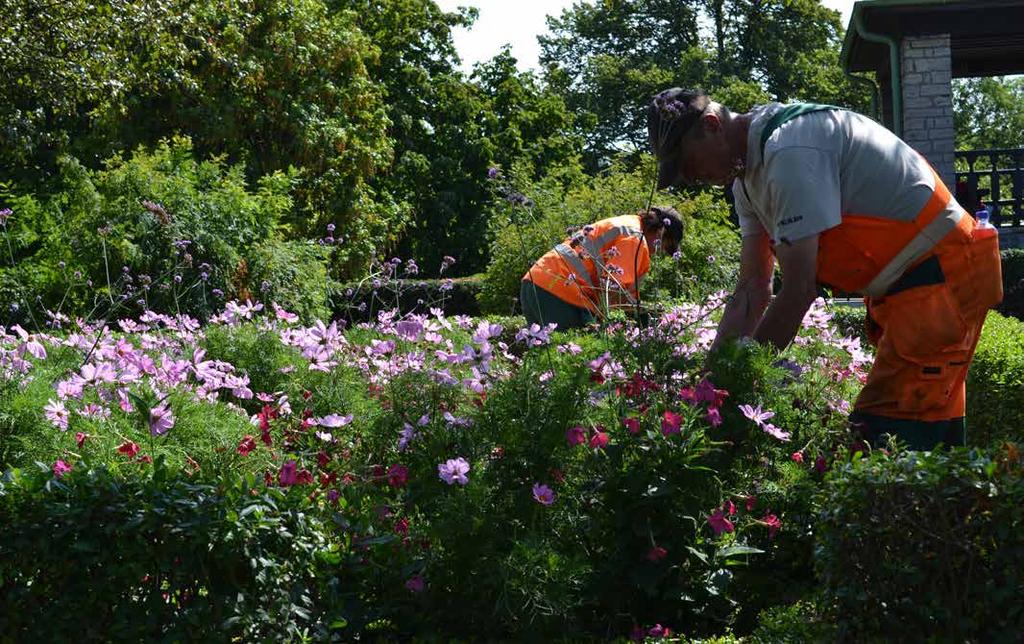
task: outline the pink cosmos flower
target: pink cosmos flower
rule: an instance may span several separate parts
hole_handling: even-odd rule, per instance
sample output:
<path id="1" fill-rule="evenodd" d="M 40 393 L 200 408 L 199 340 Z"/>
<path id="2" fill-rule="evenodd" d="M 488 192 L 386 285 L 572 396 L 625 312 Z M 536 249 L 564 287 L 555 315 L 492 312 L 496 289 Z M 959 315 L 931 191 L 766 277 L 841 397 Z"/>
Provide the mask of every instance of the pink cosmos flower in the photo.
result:
<path id="1" fill-rule="evenodd" d="M 51 399 L 44 408 L 44 413 L 46 417 L 54 426 L 63 431 L 68 429 L 69 414 L 62 401 L 55 401 Z"/>
<path id="2" fill-rule="evenodd" d="M 794 462 L 801 464 L 804 462 L 804 457 L 802 452 L 799 451 L 792 453 L 791 458 Z"/>
<path id="3" fill-rule="evenodd" d="M 770 538 L 774 538 L 781 527 L 781 522 L 775 514 L 766 514 L 763 521 L 768 529 Z"/>
<path id="4" fill-rule="evenodd" d="M 175 425 L 175 419 L 170 409 L 164 404 L 159 406 L 150 410 L 149 427 L 152 436 L 159 436 L 165 434 Z"/>
<path id="5" fill-rule="evenodd" d="M 65 462 L 64 460 L 59 459 L 54 462 L 52 469 L 54 476 L 57 478 L 62 478 L 66 474 L 72 470 L 72 466 Z"/>
<path id="6" fill-rule="evenodd" d="M 767 433 L 777 439 L 784 442 L 789 441 L 791 434 L 769 423 L 762 425 L 762 429 Z"/>
<path id="7" fill-rule="evenodd" d="M 425 581 L 423 577 L 418 575 L 412 577 L 405 582 L 405 587 L 410 591 L 414 593 L 421 593 L 425 588 Z"/>
<path id="8" fill-rule="evenodd" d="M 582 444 L 586 442 L 586 434 L 585 429 L 581 426 L 575 426 L 566 431 L 566 438 L 570 447 L 574 447 Z"/>
<path id="9" fill-rule="evenodd" d="M 388 484 L 392 487 L 400 488 L 403 487 L 408 483 L 409 471 L 406 466 L 399 464 L 392 464 L 387 472 Z"/>
<path id="10" fill-rule="evenodd" d="M 324 427 L 335 428 L 341 427 L 349 424 L 353 419 L 353 415 L 342 416 L 338 414 L 331 414 L 316 420 L 316 424 Z"/>
<path id="11" fill-rule="evenodd" d="M 246 434 L 237 446 L 237 453 L 243 456 L 248 456 L 257 446 L 254 437 Z"/>
<path id="12" fill-rule="evenodd" d="M 75 437 L 76 443 L 79 449 L 83 447 L 85 442 L 89 436 L 88 434 L 81 432 L 76 432 Z"/>
<path id="13" fill-rule="evenodd" d="M 762 426 L 766 420 L 768 420 L 775 415 L 773 411 L 762 411 L 760 405 L 754 407 L 744 404 L 738 406 L 738 407 L 745 417 L 751 420 L 757 425 Z"/>
<path id="14" fill-rule="evenodd" d="M 627 431 L 631 434 L 638 434 L 640 431 L 640 426 L 638 418 L 627 418 L 623 421 Z"/>
<path id="15" fill-rule="evenodd" d="M 716 509 L 707 519 L 716 536 L 721 534 L 724 532 L 734 532 L 734 527 L 731 521 L 726 517 L 724 512 L 720 509 Z"/>
<path id="16" fill-rule="evenodd" d="M 589 447 L 592 449 L 604 449 L 609 443 L 610 437 L 608 433 L 603 431 L 599 428 L 592 435 L 589 442 Z"/>
<path id="17" fill-rule="evenodd" d="M 667 436 L 680 433 L 681 424 L 683 420 L 682 415 L 666 410 L 663 414 L 661 425 L 663 435 Z"/>
<path id="18" fill-rule="evenodd" d="M 450 485 L 457 483 L 464 485 L 468 484 L 468 479 L 467 475 L 470 468 L 469 464 L 462 456 L 454 459 L 450 459 L 445 462 L 438 465 L 439 477 L 445 482 Z"/>
<path id="19" fill-rule="evenodd" d="M 535 483 L 532 488 L 533 498 L 539 503 L 546 506 L 549 506 L 553 504 L 555 497 L 553 490 L 549 486 L 538 483 Z"/>

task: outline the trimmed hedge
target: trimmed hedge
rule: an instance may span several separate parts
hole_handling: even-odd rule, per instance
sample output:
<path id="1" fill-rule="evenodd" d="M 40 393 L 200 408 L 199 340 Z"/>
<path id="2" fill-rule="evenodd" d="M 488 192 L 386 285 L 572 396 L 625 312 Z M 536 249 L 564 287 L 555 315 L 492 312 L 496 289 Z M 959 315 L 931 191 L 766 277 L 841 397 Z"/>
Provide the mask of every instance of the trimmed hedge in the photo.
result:
<path id="1" fill-rule="evenodd" d="M 393 309 L 397 306 L 404 315 L 413 312 L 429 314 L 431 307 L 441 308 L 447 316 L 466 315 L 475 316 L 481 314 L 478 299 L 482 282 L 480 275 L 460 278 L 412 280 L 406 279 L 355 282 L 342 285 L 331 303 L 334 316 L 356 322 L 374 320 L 379 312 Z"/>
<path id="2" fill-rule="evenodd" d="M 43 466 L 39 472 L 12 470 L 0 482 L 0 641 L 274 641 L 307 639 L 311 627 L 339 619 L 325 608 L 334 593 L 325 586 L 327 565 L 340 559 L 326 539 L 332 532 L 303 508 L 308 504 L 303 491 L 289 493 L 242 480 L 198 481 L 170 472 L 158 460 L 148 474 L 124 477 L 103 469 L 86 469 L 83 463 L 58 480 Z"/>
<path id="3" fill-rule="evenodd" d="M 1017 448 L 1008 444 L 1004 449 L 985 452 L 963 450 L 902 453 L 893 458 L 877 451 L 867 458 L 857 458 L 833 470 L 821 495 L 815 563 L 841 641 L 959 641 L 1016 642 L 1024 626 L 1024 604 L 1019 601 L 1024 578 L 1024 468 Z"/>
<path id="4" fill-rule="evenodd" d="M 996 312 L 989 312 L 977 350 L 968 375 L 967 388 L 968 439 L 971 445 L 985 446 L 1008 439 L 1019 441 L 1024 437 L 1024 322 L 1012 317 L 1006 317 Z"/>

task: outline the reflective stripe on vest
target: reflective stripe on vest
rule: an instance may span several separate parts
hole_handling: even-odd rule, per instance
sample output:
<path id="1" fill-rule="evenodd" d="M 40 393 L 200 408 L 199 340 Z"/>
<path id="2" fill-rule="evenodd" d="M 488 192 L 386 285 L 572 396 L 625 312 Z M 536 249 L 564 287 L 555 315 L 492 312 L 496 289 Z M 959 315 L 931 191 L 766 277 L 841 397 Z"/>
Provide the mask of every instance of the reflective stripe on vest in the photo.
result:
<path id="1" fill-rule="evenodd" d="M 959 209 L 952 212 L 946 212 L 941 216 L 935 216 L 878 274 L 862 291 L 864 295 L 878 297 L 885 295 L 894 282 L 902 276 L 908 267 L 931 251 L 948 233 L 955 229 L 964 214 L 963 210 Z"/>
<path id="2" fill-rule="evenodd" d="M 935 189 L 932 197 L 912 223 L 920 228 L 918 233 L 886 263 L 870 282 L 859 290 L 863 295 L 879 297 L 885 294 L 910 266 L 930 252 L 944 236 L 954 229 L 964 214 L 962 208 L 951 212 L 945 212 L 946 207 L 952 198 L 939 176 L 932 169 L 935 176 Z M 764 149 L 773 132 L 786 122 L 810 113 L 843 109 L 835 106 L 807 103 L 796 103 L 785 106 L 769 118 L 760 136 L 760 149 L 763 163 Z M 843 226 L 842 224 L 821 234 L 823 237 Z M 896 226 L 901 222 L 893 222 Z"/>
<path id="3" fill-rule="evenodd" d="M 589 271 L 577 253 L 564 243 L 560 243 L 553 248 L 568 265 L 577 279 L 585 285 L 591 288 L 596 287 L 590 277 Z"/>

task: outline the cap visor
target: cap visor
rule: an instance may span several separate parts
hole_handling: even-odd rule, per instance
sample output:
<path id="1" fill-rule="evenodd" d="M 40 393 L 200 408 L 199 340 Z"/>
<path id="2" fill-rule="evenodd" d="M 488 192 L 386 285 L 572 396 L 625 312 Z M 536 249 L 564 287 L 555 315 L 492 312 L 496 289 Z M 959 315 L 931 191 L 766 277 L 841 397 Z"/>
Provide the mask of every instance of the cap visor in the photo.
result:
<path id="1" fill-rule="evenodd" d="M 664 190 L 675 185 L 684 184 L 679 177 L 679 164 L 677 159 L 668 159 L 659 162 L 657 188 L 659 190 Z"/>

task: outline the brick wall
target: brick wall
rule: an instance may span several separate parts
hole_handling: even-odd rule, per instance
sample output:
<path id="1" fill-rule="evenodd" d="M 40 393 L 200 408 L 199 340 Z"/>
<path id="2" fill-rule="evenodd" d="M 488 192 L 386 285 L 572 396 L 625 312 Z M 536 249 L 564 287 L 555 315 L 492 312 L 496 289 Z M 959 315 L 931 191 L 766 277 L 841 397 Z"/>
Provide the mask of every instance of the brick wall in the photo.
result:
<path id="1" fill-rule="evenodd" d="M 927 158 L 950 188 L 955 185 L 954 164 L 954 153 L 955 147 L 952 99 L 950 38 L 948 34 L 916 37 L 907 35 L 901 43 L 903 118 L 903 139 Z"/>

